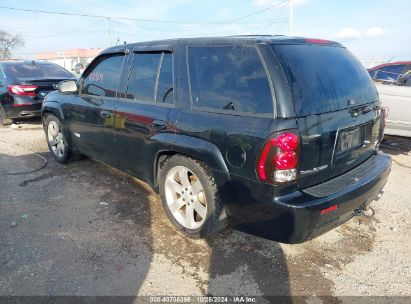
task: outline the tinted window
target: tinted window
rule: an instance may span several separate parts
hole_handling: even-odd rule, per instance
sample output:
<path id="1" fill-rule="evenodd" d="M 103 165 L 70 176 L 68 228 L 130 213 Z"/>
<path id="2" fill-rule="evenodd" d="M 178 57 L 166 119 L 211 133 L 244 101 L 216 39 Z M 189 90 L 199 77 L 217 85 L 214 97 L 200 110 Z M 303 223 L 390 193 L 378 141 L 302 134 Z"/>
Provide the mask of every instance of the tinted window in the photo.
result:
<path id="1" fill-rule="evenodd" d="M 82 88 L 81 93 L 90 95 L 110 97 L 115 97 L 118 84 L 121 72 L 124 55 L 116 55 L 114 56 L 101 58 L 99 63 L 92 70 L 87 72 L 82 79 Z"/>
<path id="2" fill-rule="evenodd" d="M 193 105 L 195 106 L 220 110 L 240 112 L 263 113 L 273 113 L 272 98 L 269 84 L 266 73 L 261 60 L 255 47 L 231 46 L 216 46 L 214 47 L 189 47 L 188 52 L 188 59 L 192 98 Z"/>
<path id="3" fill-rule="evenodd" d="M 376 89 L 369 75 L 360 62 L 345 48 L 337 47 L 306 45 L 277 45 L 274 48 L 279 58 L 284 70 L 292 91 L 295 103 L 296 115 L 307 115 L 334 111 L 346 108 L 348 100 L 354 99 L 357 105 L 377 101 L 378 97 Z"/>
<path id="4" fill-rule="evenodd" d="M 127 92 L 127 98 L 134 99 L 139 99 L 149 101 L 154 101 L 156 79 L 159 67 L 161 57 L 161 53 L 138 53 L 134 55 L 130 72 L 128 85 Z"/>
<path id="5" fill-rule="evenodd" d="M 8 75 L 18 78 L 74 78 L 74 76 L 66 70 L 58 65 L 49 63 L 34 63 L 28 62 L 30 63 L 8 63 L 5 67 L 5 73 Z"/>
<path id="6" fill-rule="evenodd" d="M 173 72 L 172 53 L 164 53 L 161 65 L 157 88 L 156 98 L 156 102 L 173 103 Z"/>

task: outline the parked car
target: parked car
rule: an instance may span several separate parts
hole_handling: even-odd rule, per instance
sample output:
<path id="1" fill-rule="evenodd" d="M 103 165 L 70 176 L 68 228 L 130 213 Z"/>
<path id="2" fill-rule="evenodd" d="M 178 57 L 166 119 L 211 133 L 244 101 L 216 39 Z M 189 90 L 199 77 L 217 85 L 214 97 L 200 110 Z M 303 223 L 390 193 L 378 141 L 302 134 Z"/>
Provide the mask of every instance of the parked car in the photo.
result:
<path id="1" fill-rule="evenodd" d="M 373 80 L 384 83 L 394 84 L 407 86 L 411 86 L 410 82 L 407 82 L 411 75 L 410 73 L 411 71 L 411 61 L 403 61 L 401 62 L 385 63 L 372 68 L 368 69 L 368 71 Z"/>
<path id="2" fill-rule="evenodd" d="M 36 116 L 40 116 L 42 102 L 46 94 L 57 88 L 57 84 L 63 80 L 72 80 L 76 79 L 73 75 L 63 68 L 55 64 L 35 61 L 6 61 L 0 63 L 0 125 L 8 124 L 17 119 L 21 119 Z"/>
<path id="3" fill-rule="evenodd" d="M 382 104 L 382 106 L 387 108 L 387 112 L 386 125 L 384 132 L 385 134 L 409 137 L 411 137 L 411 87 L 403 86 L 392 85 L 388 85 L 376 83 L 376 85 Z"/>
<path id="4" fill-rule="evenodd" d="M 160 192 L 165 211 L 173 224 L 181 231 L 192 237 L 205 237 L 229 225 L 243 231 L 273 240 L 290 243 L 302 242 L 338 226 L 379 196 L 390 172 L 391 158 L 378 150 L 383 132 L 383 114 L 375 87 L 367 72 L 346 48 L 335 42 L 316 39 L 292 38 L 280 36 L 235 36 L 237 37 L 177 39 L 122 45 L 105 50 L 89 65 L 78 82 L 66 81 L 59 84 L 59 90 L 46 96 L 42 110 L 44 129 L 50 150 L 57 162 L 66 163 L 72 153 L 81 153 L 97 159 L 147 182 Z"/>

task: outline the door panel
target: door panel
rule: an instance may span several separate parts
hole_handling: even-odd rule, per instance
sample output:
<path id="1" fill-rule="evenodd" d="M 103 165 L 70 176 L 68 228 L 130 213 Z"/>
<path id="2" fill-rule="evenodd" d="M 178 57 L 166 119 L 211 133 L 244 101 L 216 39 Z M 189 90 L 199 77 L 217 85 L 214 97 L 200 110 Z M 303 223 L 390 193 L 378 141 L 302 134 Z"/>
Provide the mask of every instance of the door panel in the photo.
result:
<path id="1" fill-rule="evenodd" d="M 66 104 L 67 112 L 67 118 L 72 140 L 75 146 L 83 152 L 91 157 L 110 162 L 109 156 L 112 152 L 111 148 L 112 144 L 109 143 L 113 141 L 114 113 L 115 107 L 117 103 L 117 99 L 105 99 L 88 96 L 78 96 L 76 99 L 76 103 L 72 106 Z M 106 117 L 103 117 L 102 112 L 107 113 Z"/>
<path id="2" fill-rule="evenodd" d="M 158 151 L 170 149 L 167 145 L 157 139 L 160 134 L 162 138 L 175 131 L 174 124 L 179 110 L 174 107 L 174 93 L 175 87 L 173 79 L 173 68 L 172 55 L 170 51 L 165 52 L 161 50 L 140 53 L 140 49 L 135 49 L 129 61 L 129 75 L 124 94 L 125 98 L 118 104 L 115 116 L 115 146 L 118 164 L 121 169 L 133 175 L 149 182 L 152 180 L 154 160 Z"/>
<path id="3" fill-rule="evenodd" d="M 80 81 L 79 94 L 74 98 L 70 99 L 74 101 L 69 104 L 65 104 L 65 110 L 71 137 L 74 144 L 82 152 L 94 158 L 113 164 L 113 147 L 114 135 L 113 131 L 115 122 L 115 108 L 118 103 L 117 92 L 125 58 L 124 52 L 116 54 L 104 55 L 96 58 L 85 72 Z"/>

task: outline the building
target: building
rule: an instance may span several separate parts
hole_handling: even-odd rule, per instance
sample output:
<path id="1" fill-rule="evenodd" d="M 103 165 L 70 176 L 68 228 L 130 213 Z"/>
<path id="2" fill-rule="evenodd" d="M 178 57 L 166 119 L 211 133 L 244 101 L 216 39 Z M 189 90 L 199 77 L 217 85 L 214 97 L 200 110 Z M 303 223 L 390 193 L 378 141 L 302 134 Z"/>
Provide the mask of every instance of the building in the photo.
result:
<path id="1" fill-rule="evenodd" d="M 36 53 L 36 60 L 41 61 L 46 61 L 54 63 L 59 65 L 63 67 L 76 75 L 75 66 L 79 63 L 88 64 L 104 49 L 100 48 L 96 48 L 86 49 L 79 48 L 77 49 L 70 49 L 60 52 L 52 52 Z"/>

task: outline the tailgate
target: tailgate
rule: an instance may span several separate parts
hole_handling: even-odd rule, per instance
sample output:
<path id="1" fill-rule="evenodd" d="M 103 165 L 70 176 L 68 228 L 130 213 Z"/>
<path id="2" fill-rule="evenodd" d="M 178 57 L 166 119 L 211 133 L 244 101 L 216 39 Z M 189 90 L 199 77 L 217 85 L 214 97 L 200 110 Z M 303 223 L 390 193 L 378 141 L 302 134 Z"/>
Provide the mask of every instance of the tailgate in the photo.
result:
<path id="1" fill-rule="evenodd" d="M 358 60 L 349 52 L 344 47 L 324 44 L 300 43 L 301 44 L 274 45 L 273 49 L 278 57 L 288 81 L 293 98 L 294 116 L 301 136 L 298 186 L 302 189 L 324 182 L 351 170 L 365 161 L 372 155 L 376 153 L 381 137 L 381 110 L 377 91 L 368 73 Z"/>
<path id="2" fill-rule="evenodd" d="M 298 184 L 300 188 L 307 188 L 331 179 L 344 173 L 354 168 L 362 163 L 377 152 L 380 137 L 381 112 L 378 106 L 376 109 L 362 115 L 354 117 L 346 110 L 298 118 L 297 123 L 301 135 L 300 172 L 300 176 L 298 180 Z"/>

